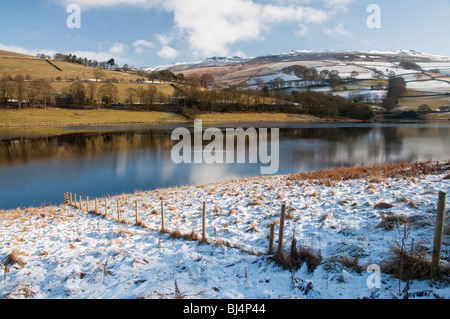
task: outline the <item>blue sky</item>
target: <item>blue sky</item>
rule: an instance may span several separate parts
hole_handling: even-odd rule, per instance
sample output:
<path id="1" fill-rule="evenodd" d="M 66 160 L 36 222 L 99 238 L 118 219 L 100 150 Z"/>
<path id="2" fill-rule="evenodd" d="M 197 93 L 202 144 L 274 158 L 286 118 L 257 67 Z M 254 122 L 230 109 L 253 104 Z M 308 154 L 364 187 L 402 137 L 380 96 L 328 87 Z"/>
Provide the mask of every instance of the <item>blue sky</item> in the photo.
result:
<path id="1" fill-rule="evenodd" d="M 14 1 L 3 1 L 0 8 L 0 49 L 17 51 L 34 55 L 39 52 L 51 55 L 57 52 L 70 53 L 102 61 L 114 58 L 119 65 L 127 64 L 138 67 L 151 66 L 186 61 L 194 61 L 213 56 L 245 56 L 249 57 L 295 50 L 413 50 L 434 54 L 450 56 L 450 0 L 420 1 L 416 0 L 240 0 L 34 0 L 18 0 Z M 381 11 L 381 28 L 370 28 L 366 25 L 369 14 L 366 8 L 371 4 L 377 4 Z M 66 12 L 69 4 L 76 4 L 80 6 L 81 28 L 68 28 L 67 21 L 72 12 Z"/>

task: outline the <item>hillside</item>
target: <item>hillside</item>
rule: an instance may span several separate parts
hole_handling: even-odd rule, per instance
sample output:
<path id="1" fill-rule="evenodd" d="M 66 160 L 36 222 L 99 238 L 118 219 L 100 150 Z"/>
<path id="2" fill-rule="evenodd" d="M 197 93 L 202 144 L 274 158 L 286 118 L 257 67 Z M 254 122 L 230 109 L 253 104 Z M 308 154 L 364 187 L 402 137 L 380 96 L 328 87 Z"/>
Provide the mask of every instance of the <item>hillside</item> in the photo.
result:
<path id="1" fill-rule="evenodd" d="M 213 76 L 216 87 L 240 86 L 257 89 L 264 85 L 275 86 L 275 78 L 279 81 L 278 91 L 287 92 L 295 90 L 305 90 L 302 78 L 282 72 L 283 69 L 294 65 L 299 65 L 309 68 L 315 68 L 317 72 L 336 70 L 341 78 L 351 80 L 332 89 L 328 86 L 313 88 L 315 90 L 330 92 L 346 97 L 361 99 L 366 102 L 376 104 L 383 98 L 386 93 L 385 89 L 390 76 L 399 76 L 404 77 L 407 83 L 407 93 L 400 101 L 400 105 L 405 108 L 416 108 L 424 103 L 435 109 L 445 105 L 450 105 L 450 57 L 400 50 L 402 51 L 365 51 L 361 52 L 347 51 L 328 51 L 324 52 L 296 51 L 250 58 L 228 57 L 217 57 L 195 62 L 188 62 L 145 68 L 143 70 L 152 71 L 168 70 L 175 73 L 183 73 L 185 77 L 207 74 Z M 403 68 L 399 65 L 401 61 L 415 63 L 421 68 L 417 70 Z"/>
<path id="2" fill-rule="evenodd" d="M 95 68 L 86 67 L 80 64 L 48 60 L 7 51 L 0 51 L 0 79 L 6 77 L 13 78 L 20 74 L 28 81 L 37 80 L 45 80 L 50 82 L 56 94 L 60 94 L 74 82 L 80 81 L 83 82 L 89 82 L 96 81 Z M 97 79 L 100 85 L 104 82 L 113 82 L 118 89 L 119 93 L 118 102 L 123 102 L 127 99 L 126 89 L 148 85 L 150 83 L 138 83 L 143 77 L 134 74 L 110 70 L 103 70 L 101 78 Z M 173 90 L 169 84 L 159 83 L 154 83 L 158 90 L 164 94 L 172 94 Z"/>

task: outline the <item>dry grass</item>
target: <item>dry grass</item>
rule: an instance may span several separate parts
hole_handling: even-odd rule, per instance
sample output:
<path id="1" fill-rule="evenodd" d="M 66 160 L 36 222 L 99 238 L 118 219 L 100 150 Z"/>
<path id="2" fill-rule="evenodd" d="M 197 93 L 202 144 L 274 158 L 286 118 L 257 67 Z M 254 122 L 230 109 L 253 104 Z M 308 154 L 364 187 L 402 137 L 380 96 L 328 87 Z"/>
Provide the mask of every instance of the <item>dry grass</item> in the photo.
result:
<path id="1" fill-rule="evenodd" d="M 4 262 L 3 261 L 4 267 L 4 284 L 6 281 L 6 275 L 9 271 L 9 268 L 7 268 L 11 265 L 16 265 L 16 264 L 22 267 L 23 267 L 27 264 L 19 257 L 22 255 L 27 255 L 15 249 L 6 257 L 6 258 Z"/>
<path id="2" fill-rule="evenodd" d="M 316 252 L 312 249 L 304 246 L 297 247 L 297 243 L 294 237 L 291 242 L 291 247 L 289 251 L 283 251 L 275 257 L 275 261 L 284 268 L 292 271 L 297 269 L 301 267 L 305 262 L 309 271 L 312 272 L 319 266 L 323 259 L 320 252 Z"/>
<path id="3" fill-rule="evenodd" d="M 410 251 L 403 250 L 399 247 L 396 246 L 391 248 L 392 257 L 388 260 L 383 262 L 381 269 L 383 273 L 389 274 L 404 281 L 411 280 L 424 280 L 431 279 L 430 275 L 431 269 L 431 262 L 424 251 L 421 249 L 413 249 Z M 438 279 L 450 276 L 450 267 L 440 266 L 437 272 Z"/>
<path id="4" fill-rule="evenodd" d="M 332 268 L 329 263 L 337 263 L 341 264 L 346 267 L 346 268 L 351 269 L 358 273 L 362 273 L 363 272 L 365 268 L 359 264 L 359 261 L 357 257 L 352 258 L 345 256 L 347 257 L 333 257 L 329 259 L 327 264 L 327 268 Z"/>
<path id="5" fill-rule="evenodd" d="M 379 202 L 379 203 L 374 204 L 374 208 L 377 209 L 389 209 L 394 207 L 396 206 L 390 203 L 383 202 Z"/>
<path id="6" fill-rule="evenodd" d="M 392 230 L 402 225 L 407 225 L 408 223 L 408 219 L 405 215 L 401 214 L 394 214 L 391 212 L 389 212 L 382 215 L 382 221 L 375 227 L 378 228 L 383 228 L 386 230 Z"/>
<path id="7" fill-rule="evenodd" d="M 316 180 L 321 182 L 330 180 L 335 181 L 362 179 L 366 179 L 369 181 L 374 183 L 387 182 L 386 178 L 405 178 L 418 177 L 424 175 L 444 173 L 450 169 L 450 161 L 442 162 L 436 162 L 426 161 L 424 162 L 418 162 L 410 163 L 406 162 L 385 164 L 372 166 L 366 166 L 331 169 L 305 173 L 292 174 L 287 178 L 292 181 L 301 180 Z"/>

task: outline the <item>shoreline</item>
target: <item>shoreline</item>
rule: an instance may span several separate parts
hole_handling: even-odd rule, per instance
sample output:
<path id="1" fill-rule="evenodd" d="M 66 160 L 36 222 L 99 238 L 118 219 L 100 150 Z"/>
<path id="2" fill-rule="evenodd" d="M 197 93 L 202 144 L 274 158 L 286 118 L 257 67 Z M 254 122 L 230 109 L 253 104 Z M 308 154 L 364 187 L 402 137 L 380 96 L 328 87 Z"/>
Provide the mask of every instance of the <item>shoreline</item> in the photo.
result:
<path id="1" fill-rule="evenodd" d="M 191 123 L 194 121 L 183 118 L 181 115 L 172 112 L 121 110 L 89 110 L 55 109 L 32 109 L 12 110 L 2 109 L 0 111 L 5 117 L 0 123 L 0 129 L 5 130 L 13 129 L 46 128 L 57 128 L 83 126 L 135 125 L 183 124 Z M 333 117 L 327 118 L 321 118 L 309 115 L 297 114 L 261 112 L 263 113 L 249 112 L 235 112 L 233 113 L 206 113 L 202 114 L 197 118 L 207 124 L 235 123 L 254 122 L 262 123 L 267 122 L 316 123 L 365 123 L 363 121 L 346 118 Z M 118 120 L 76 119 L 76 117 L 97 117 L 99 116 L 106 117 L 113 115 L 119 115 Z M 156 117 L 149 120 L 138 120 L 139 116 Z M 132 120 L 123 120 L 120 115 L 133 116 Z M 60 117 L 51 122 L 51 118 L 47 115 L 55 115 Z M 45 115 L 37 122 L 30 121 L 37 121 L 36 116 Z M 25 123 L 15 123 L 22 120 Z"/>
<path id="2" fill-rule="evenodd" d="M 253 182 L 258 184 L 271 179 L 284 179 L 289 183 L 295 183 L 306 182 L 316 184 L 330 185 L 341 181 L 366 180 L 377 183 L 386 181 L 389 177 L 393 179 L 400 178 L 415 178 L 419 176 L 438 174 L 448 171 L 449 173 L 444 179 L 450 180 L 450 159 L 449 160 L 435 161 L 405 162 L 401 162 L 361 166 L 334 168 L 324 169 L 315 171 L 284 174 L 264 175 L 249 177 L 227 179 L 220 182 L 201 183 L 197 184 L 167 187 L 150 190 L 139 190 L 132 193 L 124 193 L 113 195 L 103 195 L 107 198 L 116 198 L 126 196 L 134 196 L 138 193 L 161 192 L 166 192 L 178 189 L 203 188 L 225 183 L 235 183 L 244 184 Z M 65 204 L 58 205 L 21 207 L 13 209 L 0 210 L 0 214 L 20 210 L 41 209 L 57 207 Z"/>

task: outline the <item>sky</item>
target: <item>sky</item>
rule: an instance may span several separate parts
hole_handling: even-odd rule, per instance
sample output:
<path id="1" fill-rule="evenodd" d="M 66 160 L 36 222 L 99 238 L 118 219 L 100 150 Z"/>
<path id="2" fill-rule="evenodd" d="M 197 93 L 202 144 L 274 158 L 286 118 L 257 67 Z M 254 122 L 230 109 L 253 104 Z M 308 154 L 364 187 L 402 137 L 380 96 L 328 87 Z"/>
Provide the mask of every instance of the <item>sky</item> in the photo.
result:
<path id="1" fill-rule="evenodd" d="M 413 50 L 425 53 L 450 56 L 450 0 L 273 0 L 42 0 L 1 1 L 0 8 L 0 49 L 35 55 L 40 52 L 51 56 L 57 53 L 71 54 L 101 61 L 106 61 L 112 58 L 121 66 L 125 64 L 136 67 L 147 67 L 187 61 L 196 61 L 215 56 L 231 56 L 252 57 L 298 50 L 320 51 L 325 50 Z"/>

